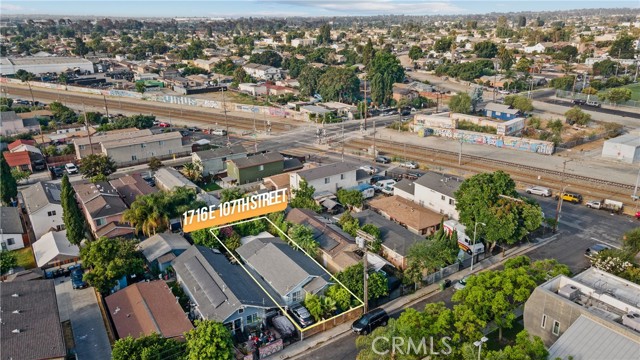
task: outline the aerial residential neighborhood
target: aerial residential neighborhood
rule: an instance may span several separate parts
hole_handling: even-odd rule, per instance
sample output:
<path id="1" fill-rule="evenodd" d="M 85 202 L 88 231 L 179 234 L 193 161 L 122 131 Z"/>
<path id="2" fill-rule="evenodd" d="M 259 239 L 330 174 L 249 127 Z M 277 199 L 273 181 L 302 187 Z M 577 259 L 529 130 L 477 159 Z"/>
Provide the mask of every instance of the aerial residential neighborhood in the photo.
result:
<path id="1" fill-rule="evenodd" d="M 640 355 L 640 82 L 640 7 L 636 0 L 609 3 L 457 1 L 435 3 L 395 0 L 363 2 L 277 1 L 157 2 L 7 2 L 0 5 L 0 355 L 10 360 L 69 359 L 313 359 L 427 359 L 636 360 Z"/>

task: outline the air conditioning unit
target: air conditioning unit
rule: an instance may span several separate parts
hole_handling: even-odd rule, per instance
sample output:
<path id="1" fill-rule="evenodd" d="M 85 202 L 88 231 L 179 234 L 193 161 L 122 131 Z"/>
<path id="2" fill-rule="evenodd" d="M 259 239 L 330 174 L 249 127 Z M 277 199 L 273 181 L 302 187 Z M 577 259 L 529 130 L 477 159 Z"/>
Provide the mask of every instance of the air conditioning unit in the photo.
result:
<path id="1" fill-rule="evenodd" d="M 627 314 L 622 317 L 622 324 L 636 331 L 640 332 L 640 314 L 636 313 L 631 313 Z"/>
<path id="2" fill-rule="evenodd" d="M 559 289 L 558 292 L 559 295 L 564 297 L 572 301 L 578 298 L 580 291 L 576 286 L 571 285 L 567 284 Z"/>

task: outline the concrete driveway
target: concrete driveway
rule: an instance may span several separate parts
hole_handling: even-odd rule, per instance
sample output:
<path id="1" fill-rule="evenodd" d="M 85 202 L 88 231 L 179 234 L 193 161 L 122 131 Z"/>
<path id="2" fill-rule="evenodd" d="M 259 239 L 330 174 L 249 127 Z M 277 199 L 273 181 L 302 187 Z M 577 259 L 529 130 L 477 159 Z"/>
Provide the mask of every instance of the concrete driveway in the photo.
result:
<path id="1" fill-rule="evenodd" d="M 96 296 L 93 288 L 74 290 L 69 277 L 55 279 L 58 305 L 61 321 L 70 320 L 75 341 L 77 358 L 81 360 L 88 359 L 95 360 L 107 360 L 111 359 L 111 348 L 100 310 L 98 305 Z"/>

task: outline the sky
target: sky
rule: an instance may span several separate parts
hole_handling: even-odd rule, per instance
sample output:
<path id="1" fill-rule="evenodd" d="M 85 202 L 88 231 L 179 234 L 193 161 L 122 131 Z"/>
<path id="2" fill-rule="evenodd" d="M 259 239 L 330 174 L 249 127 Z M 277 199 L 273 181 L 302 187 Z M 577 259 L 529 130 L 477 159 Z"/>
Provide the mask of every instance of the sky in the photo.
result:
<path id="1" fill-rule="evenodd" d="M 21 1 L 1 0 L 0 5 L 0 19 L 3 15 L 30 14 L 59 16 L 66 15 L 113 16 L 134 17 L 245 17 L 251 16 L 266 17 L 311 16 L 362 16 L 388 14 L 425 15 L 479 14 L 495 12 L 542 11 L 594 8 L 603 8 L 640 7 L 640 0 L 622 1 L 540 0 L 535 1 L 519 0 L 486 1 L 478 0 L 469 0 L 465 1 L 447 0 L 422 1 L 414 0 L 246 0 L 172 1 L 154 0 L 132 1 L 119 0 L 105 1 L 94 0 L 68 1 L 43 0 L 37 1 Z"/>

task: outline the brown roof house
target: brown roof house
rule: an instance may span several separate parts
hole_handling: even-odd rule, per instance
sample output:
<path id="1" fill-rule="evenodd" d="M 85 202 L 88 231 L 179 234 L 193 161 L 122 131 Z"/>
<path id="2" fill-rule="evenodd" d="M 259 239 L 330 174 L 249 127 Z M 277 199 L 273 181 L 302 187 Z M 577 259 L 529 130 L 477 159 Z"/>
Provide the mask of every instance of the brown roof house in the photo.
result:
<path id="1" fill-rule="evenodd" d="M 334 273 L 341 271 L 350 266 L 357 264 L 361 257 L 354 253 L 358 248 L 353 238 L 328 219 L 317 214 L 313 210 L 294 208 L 286 215 L 286 220 L 296 224 L 300 224 L 308 227 L 313 230 L 314 238 L 319 244 L 321 260 L 322 265 Z"/>
<path id="2" fill-rule="evenodd" d="M 140 174 L 135 174 L 129 175 L 129 174 L 122 177 L 112 180 L 109 182 L 116 190 L 124 201 L 126 205 L 130 207 L 137 197 L 142 195 L 146 195 L 157 191 L 154 187 L 149 186 L 147 182 L 143 180 Z"/>
<path id="3" fill-rule="evenodd" d="M 54 284 L 54 280 L 38 280 L 32 281 L 0 282 L 0 302 L 2 306 L 2 331 L 0 331 L 0 347 L 3 359 L 23 360 L 46 359 L 65 359 L 67 355 L 59 313 Z"/>
<path id="4" fill-rule="evenodd" d="M 120 236 L 132 236 L 134 232 L 134 228 L 127 223 L 123 223 L 122 216 L 127 207 L 115 188 L 109 182 L 99 182 L 95 183 L 75 184 L 73 186 L 84 213 L 93 233 L 97 237 L 105 237 L 112 238 Z"/>
<path id="5" fill-rule="evenodd" d="M 388 197 L 381 197 L 370 201 L 369 206 L 374 209 L 386 218 L 404 226 L 410 231 L 419 235 L 430 235 L 436 231 L 439 225 L 442 220 L 443 216 L 432 211 L 409 200 L 396 195 Z"/>
<path id="6" fill-rule="evenodd" d="M 156 333 L 165 338 L 171 338 L 184 339 L 184 333 L 194 328 L 165 281 L 160 280 L 149 282 L 140 282 L 127 287 L 105 298 L 108 310 L 116 329 L 119 338 L 131 337 L 138 338 Z"/>

